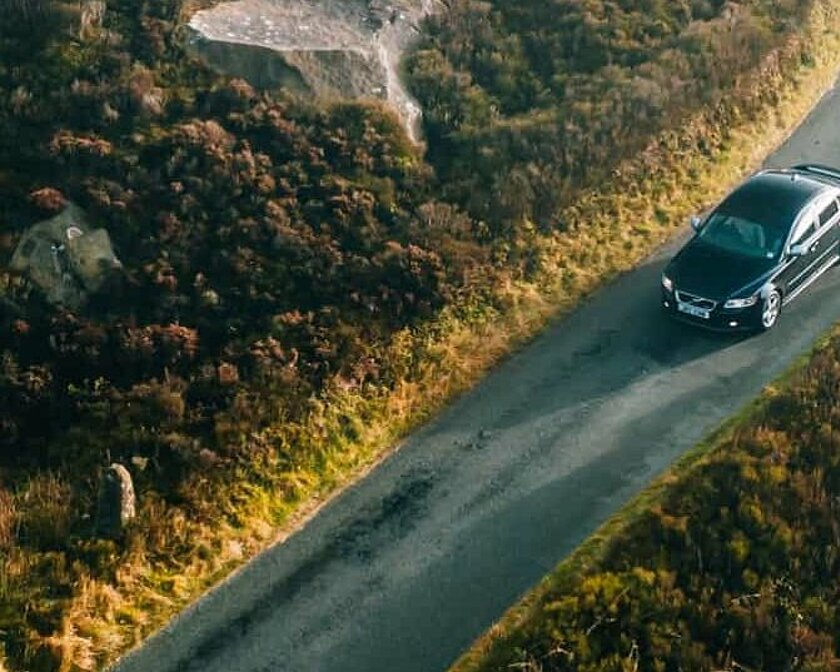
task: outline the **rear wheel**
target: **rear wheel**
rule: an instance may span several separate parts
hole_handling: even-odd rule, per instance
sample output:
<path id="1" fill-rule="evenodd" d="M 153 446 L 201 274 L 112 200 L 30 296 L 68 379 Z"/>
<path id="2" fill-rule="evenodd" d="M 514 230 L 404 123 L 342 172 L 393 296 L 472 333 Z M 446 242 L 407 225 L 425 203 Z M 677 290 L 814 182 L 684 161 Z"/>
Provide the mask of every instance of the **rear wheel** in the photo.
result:
<path id="1" fill-rule="evenodd" d="M 760 318 L 760 330 L 766 331 L 772 328 L 778 320 L 781 310 L 782 301 L 780 292 L 776 289 L 772 289 L 763 300 Z"/>

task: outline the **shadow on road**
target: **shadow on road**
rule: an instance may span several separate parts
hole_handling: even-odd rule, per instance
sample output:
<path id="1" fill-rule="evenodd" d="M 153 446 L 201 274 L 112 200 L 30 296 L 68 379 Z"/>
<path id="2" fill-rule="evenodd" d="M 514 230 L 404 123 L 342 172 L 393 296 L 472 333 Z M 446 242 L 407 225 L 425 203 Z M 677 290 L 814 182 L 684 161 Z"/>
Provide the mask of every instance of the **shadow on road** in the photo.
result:
<path id="1" fill-rule="evenodd" d="M 647 377 L 696 362 L 750 339 L 750 334 L 709 332 L 673 319 L 659 308 L 659 279 L 665 261 L 657 258 L 619 278 L 584 302 L 580 308 L 552 326 L 525 349 L 503 362 L 492 376 L 445 412 L 426 432 L 435 432 L 439 427 L 448 431 L 459 426 L 480 426 L 491 432 L 504 430 L 548 413 L 556 413 L 566 408 L 585 409 L 591 402 L 616 394 Z M 483 415 L 483 419 L 477 418 L 475 412 L 464 412 L 465 405 Z"/>

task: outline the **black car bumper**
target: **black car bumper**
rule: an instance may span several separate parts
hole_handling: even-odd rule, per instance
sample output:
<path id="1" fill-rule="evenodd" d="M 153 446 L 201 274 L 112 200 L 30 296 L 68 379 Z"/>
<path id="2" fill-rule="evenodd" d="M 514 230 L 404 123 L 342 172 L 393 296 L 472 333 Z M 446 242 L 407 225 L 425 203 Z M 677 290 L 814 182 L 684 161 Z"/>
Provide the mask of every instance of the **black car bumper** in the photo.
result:
<path id="1" fill-rule="evenodd" d="M 734 332 L 755 330 L 760 325 L 761 309 L 760 302 L 750 307 L 738 309 L 724 309 L 721 304 L 709 312 L 708 318 L 695 316 L 678 310 L 674 295 L 663 288 L 661 294 L 661 306 L 670 316 L 683 322 L 714 331 Z"/>

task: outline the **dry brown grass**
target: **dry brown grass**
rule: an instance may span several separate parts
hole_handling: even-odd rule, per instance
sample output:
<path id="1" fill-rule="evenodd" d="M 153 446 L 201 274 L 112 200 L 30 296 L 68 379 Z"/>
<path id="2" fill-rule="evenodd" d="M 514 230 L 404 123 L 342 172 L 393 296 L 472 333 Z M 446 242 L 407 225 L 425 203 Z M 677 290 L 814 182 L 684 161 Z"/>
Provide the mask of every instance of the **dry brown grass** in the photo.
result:
<path id="1" fill-rule="evenodd" d="M 19 537 L 22 543 L 28 546 L 44 550 L 60 549 L 64 547 L 69 536 L 73 515 L 72 500 L 70 486 L 51 473 L 42 473 L 32 478 L 19 498 L 17 508 L 19 512 Z"/>
<path id="2" fill-rule="evenodd" d="M 15 499 L 11 492 L 4 488 L 0 487 L 0 554 L 9 552 L 17 538 L 19 519 Z"/>

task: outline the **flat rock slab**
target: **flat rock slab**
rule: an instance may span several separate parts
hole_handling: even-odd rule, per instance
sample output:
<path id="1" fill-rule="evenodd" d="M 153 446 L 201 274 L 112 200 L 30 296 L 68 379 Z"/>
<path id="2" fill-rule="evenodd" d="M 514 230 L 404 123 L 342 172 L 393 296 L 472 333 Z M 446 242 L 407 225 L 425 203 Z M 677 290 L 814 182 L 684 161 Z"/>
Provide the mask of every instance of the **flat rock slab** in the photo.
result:
<path id="1" fill-rule="evenodd" d="M 398 62 L 419 33 L 419 23 L 436 8 L 435 0 L 395 0 L 391 2 L 356 0 L 333 2 L 306 0 L 237 0 L 197 12 L 191 19 L 190 25 L 202 39 L 195 41 L 196 50 L 213 66 L 229 74 L 243 77 L 256 86 L 267 88 L 278 86 L 324 98 L 376 98 L 390 102 L 403 119 L 411 136 L 417 138 L 420 108 L 404 88 L 398 76 Z"/>
<path id="2" fill-rule="evenodd" d="M 307 0 L 240 0 L 235 2 L 219 4 L 208 10 L 199 11 L 192 17 L 190 25 L 211 40 L 228 41 L 263 46 L 278 50 L 321 50 L 352 49 L 367 50 L 375 34 L 374 26 L 370 25 L 368 7 L 364 2 L 344 2 L 329 4 Z"/>

